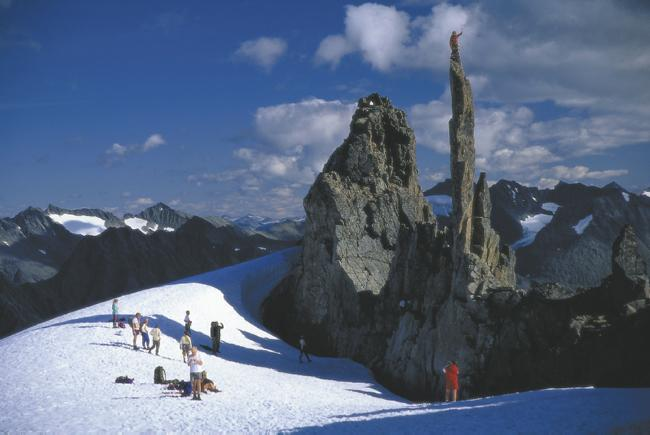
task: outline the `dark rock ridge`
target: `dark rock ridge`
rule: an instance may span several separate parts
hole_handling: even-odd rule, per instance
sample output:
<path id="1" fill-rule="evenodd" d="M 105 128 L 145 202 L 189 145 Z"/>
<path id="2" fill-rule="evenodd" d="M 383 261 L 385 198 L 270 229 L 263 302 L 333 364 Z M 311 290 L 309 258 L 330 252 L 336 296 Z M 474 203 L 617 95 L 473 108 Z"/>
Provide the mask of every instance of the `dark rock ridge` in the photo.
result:
<path id="1" fill-rule="evenodd" d="M 596 286 L 612 272 L 611 265 L 612 245 L 618 234 L 618 229 L 627 223 L 632 225 L 639 241 L 639 250 L 646 263 L 650 263 L 650 199 L 627 191 L 614 182 L 602 187 L 588 186 L 578 183 L 570 184 L 561 182 L 552 189 L 541 189 L 522 185 L 514 181 L 501 180 L 489 187 L 492 206 L 491 223 L 503 242 L 511 245 L 520 241 L 524 235 L 522 221 L 530 216 L 548 215 L 550 222 L 531 240 L 529 245 L 518 248 L 516 269 L 520 285 L 528 287 L 532 282 L 547 283 L 557 282 L 565 286 L 584 288 Z M 425 195 L 451 195 L 451 180 L 449 179 L 428 190 Z M 594 217 L 582 233 L 578 234 L 574 228 L 579 221 L 590 215 Z M 447 224 L 444 216 L 439 218 L 439 223 Z M 554 213 L 549 206 L 560 206 Z"/>
<path id="2" fill-rule="evenodd" d="M 484 173 L 474 185 L 473 105 L 469 83 L 465 77 L 459 56 L 454 56 L 450 68 L 453 117 L 450 126 L 453 213 L 451 229 L 439 226 L 417 182 L 414 136 L 402 111 L 393 107 L 388 99 L 375 94 L 360 99 L 346 140 L 335 150 L 303 202 L 307 216 L 302 256 L 298 266 L 271 293 L 263 305 L 263 322 L 287 341 L 294 342 L 304 333 L 314 353 L 350 357 L 370 367 L 382 384 L 412 399 L 429 400 L 442 397 L 443 384 L 441 370 L 448 360 L 455 359 L 461 367 L 461 397 L 542 387 L 576 385 L 585 383 L 647 385 L 649 376 L 628 374 L 648 364 L 648 293 L 647 276 L 635 274 L 643 269 L 633 232 L 626 228 L 615 248 L 614 273 L 598 287 L 578 292 L 554 284 L 526 290 L 515 289 L 515 257 L 512 250 L 503 244 L 491 225 L 492 201 Z M 625 356 L 600 362 L 610 344 Z M 563 364 L 565 358 L 575 358 L 575 362 Z"/>
<path id="3" fill-rule="evenodd" d="M 183 212 L 175 210 L 163 203 L 160 202 L 150 207 L 145 209 L 135 216 L 157 225 L 158 225 L 158 230 L 171 229 L 175 230 L 179 228 L 189 220 L 192 216 Z"/>
<path id="4" fill-rule="evenodd" d="M 159 231 L 149 235 L 126 228 L 110 228 L 96 237 L 83 237 L 55 276 L 46 280 L 17 287 L 8 285 L 1 289 L 0 312 L 9 313 L 0 319 L 0 335 L 4 335 L 57 315 L 123 294 L 262 256 L 293 245 L 294 243 L 267 239 L 259 235 L 245 236 L 231 226 L 218 228 L 201 218 L 193 217 L 174 232 Z"/>
<path id="5" fill-rule="evenodd" d="M 62 226 L 51 220 L 43 210 L 33 207 L 29 207 L 12 218 L 0 218 L 0 276 L 4 277 L 5 281 L 14 285 L 38 281 L 52 277 L 58 270 L 74 249 L 81 237 L 70 233 Z"/>

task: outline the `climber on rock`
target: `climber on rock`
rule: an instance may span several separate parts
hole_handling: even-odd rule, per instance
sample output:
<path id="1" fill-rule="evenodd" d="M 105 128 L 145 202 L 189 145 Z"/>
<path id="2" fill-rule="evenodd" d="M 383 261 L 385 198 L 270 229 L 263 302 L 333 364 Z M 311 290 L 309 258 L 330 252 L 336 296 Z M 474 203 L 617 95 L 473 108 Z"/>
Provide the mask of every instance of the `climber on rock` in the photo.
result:
<path id="1" fill-rule="evenodd" d="M 449 43 L 452 51 L 457 51 L 459 47 L 459 38 L 462 34 L 464 32 L 457 33 L 456 31 L 452 31 L 452 32 Z"/>
<path id="2" fill-rule="evenodd" d="M 464 32 L 457 33 L 456 31 L 452 31 L 449 42 L 452 53 L 451 55 L 452 59 L 459 59 L 460 55 L 459 54 L 459 38 L 462 34 Z"/>

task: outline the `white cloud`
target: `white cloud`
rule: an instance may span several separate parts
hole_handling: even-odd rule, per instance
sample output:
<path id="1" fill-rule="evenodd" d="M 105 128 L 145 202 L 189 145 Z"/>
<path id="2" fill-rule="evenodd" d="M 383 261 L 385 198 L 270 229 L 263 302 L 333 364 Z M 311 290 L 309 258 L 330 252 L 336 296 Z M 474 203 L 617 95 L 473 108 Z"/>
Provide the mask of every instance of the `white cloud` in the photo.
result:
<path id="1" fill-rule="evenodd" d="M 107 154 L 112 155 L 121 156 L 125 155 L 127 151 L 127 147 L 123 146 L 118 143 L 114 143 L 106 152 Z"/>
<path id="2" fill-rule="evenodd" d="M 589 167 L 578 165 L 579 166 L 569 167 L 561 165 L 550 168 L 548 172 L 554 177 L 556 178 L 568 180 L 593 179 L 609 179 L 622 176 L 627 175 L 629 171 L 625 169 L 618 169 L 600 170 L 592 171 Z"/>
<path id="3" fill-rule="evenodd" d="M 147 139 L 142 146 L 142 151 L 145 152 L 155 148 L 161 145 L 165 144 L 165 139 L 164 141 L 163 136 L 157 133 L 150 136 Z"/>
<path id="4" fill-rule="evenodd" d="M 125 159 L 128 155 L 139 152 L 144 153 L 156 148 L 166 143 L 162 135 L 158 133 L 155 133 L 151 135 L 141 144 L 122 145 L 118 143 L 115 143 L 104 152 L 104 155 L 101 160 L 105 166 L 109 167 Z"/>
<path id="5" fill-rule="evenodd" d="M 334 68 L 338 65 L 341 59 L 346 55 L 354 51 L 354 49 L 347 40 L 346 38 L 341 35 L 330 35 L 321 41 L 315 56 L 315 60 L 317 64 L 329 64 Z"/>
<path id="6" fill-rule="evenodd" d="M 347 55 L 356 54 L 373 68 L 382 71 L 397 69 L 430 69 L 441 79 L 448 69 L 449 37 L 452 30 L 462 30 L 461 51 L 466 71 L 486 78 L 486 85 L 481 97 L 513 104 L 550 100 L 561 106 L 586 108 L 594 112 L 622 112 L 634 115 L 638 123 L 650 114 L 650 76 L 647 72 L 650 61 L 650 26 L 646 25 L 650 17 L 650 9 L 630 2 L 599 0 L 594 4 L 581 1 L 548 0 L 542 3 L 507 1 L 496 4 L 477 2 L 463 5 L 435 4 L 428 13 L 411 16 L 393 7 L 370 3 L 345 8 L 344 33 L 329 36 L 322 41 L 316 54 L 317 61 L 335 66 Z"/>
<path id="7" fill-rule="evenodd" d="M 151 198 L 147 197 L 138 197 L 128 202 L 127 207 L 132 210 L 143 207 L 147 207 L 153 205 L 155 201 Z"/>
<path id="8" fill-rule="evenodd" d="M 288 46 L 286 41 L 280 38 L 265 37 L 261 37 L 256 39 L 243 42 L 238 49 L 235 54 L 238 57 L 245 59 L 262 67 L 268 71 L 274 66 L 281 56 L 285 54 Z"/>

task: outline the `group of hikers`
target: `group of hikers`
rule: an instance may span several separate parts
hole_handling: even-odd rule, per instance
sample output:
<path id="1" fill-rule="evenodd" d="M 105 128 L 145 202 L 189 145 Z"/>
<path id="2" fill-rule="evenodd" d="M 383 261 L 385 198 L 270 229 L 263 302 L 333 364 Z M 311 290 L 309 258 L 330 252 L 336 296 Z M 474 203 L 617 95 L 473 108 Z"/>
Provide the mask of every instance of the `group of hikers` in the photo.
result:
<path id="1" fill-rule="evenodd" d="M 184 321 L 184 328 L 183 335 L 179 341 L 183 360 L 190 368 L 190 379 L 192 386 L 192 400 L 201 400 L 203 364 L 198 348 L 192 344 L 190 311 L 187 309 Z M 142 348 L 151 353 L 155 348 L 155 355 L 159 354 L 161 335 L 161 331 L 157 323 L 151 330 L 148 326 L 149 320 L 142 317 L 141 313 L 137 312 L 130 322 L 133 336 L 133 349 L 138 351 L 137 340 L 138 335 L 142 337 Z M 443 369 L 445 380 L 445 401 L 457 401 L 459 369 L 455 361 L 450 361 Z M 220 352 L 220 345 L 221 331 L 224 327 L 223 323 L 214 320 L 211 325 L 210 334 L 212 341 L 212 350 L 215 355 Z M 298 342 L 299 350 L 299 362 L 303 364 L 303 357 L 311 363 L 311 358 L 307 350 L 307 342 L 304 336 L 300 335 Z M 113 328 L 125 327 L 119 319 L 118 299 L 114 299 L 112 306 Z M 153 343 L 150 346 L 150 335 Z M 214 391 L 218 391 L 214 386 Z"/>

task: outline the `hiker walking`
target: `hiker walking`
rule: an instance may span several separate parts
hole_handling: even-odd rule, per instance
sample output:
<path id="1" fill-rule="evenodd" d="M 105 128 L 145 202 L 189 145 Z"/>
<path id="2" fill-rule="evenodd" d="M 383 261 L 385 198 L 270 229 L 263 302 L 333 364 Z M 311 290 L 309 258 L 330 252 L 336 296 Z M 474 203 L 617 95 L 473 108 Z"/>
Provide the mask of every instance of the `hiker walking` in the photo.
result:
<path id="1" fill-rule="evenodd" d="M 141 315 L 138 311 L 138 313 L 136 313 L 131 322 L 131 326 L 133 335 L 133 349 L 136 350 L 138 349 L 137 344 L 137 338 L 140 333 L 140 319 Z"/>
<path id="2" fill-rule="evenodd" d="M 118 328 L 118 313 L 119 309 L 118 308 L 118 300 L 117 298 L 113 300 L 112 307 L 113 328 Z"/>
<path id="3" fill-rule="evenodd" d="M 311 362 L 311 359 L 306 349 L 306 341 L 303 335 L 301 335 L 299 339 L 299 345 L 300 353 L 299 360 L 301 364 L 303 361 L 303 355 L 306 357 L 308 362 Z"/>
<path id="4" fill-rule="evenodd" d="M 190 378 L 192 385 L 192 391 L 193 395 L 192 400 L 201 400 L 200 395 L 202 388 L 201 384 L 202 382 L 202 367 L 203 363 L 201 359 L 197 348 L 192 346 L 191 350 L 191 354 L 188 358 L 187 363 L 190 368 Z"/>
<path id="5" fill-rule="evenodd" d="M 212 349 L 215 354 L 220 352 L 220 337 L 221 331 L 224 327 L 223 323 L 217 321 L 213 321 L 211 325 L 211 329 L 210 333 L 212 340 Z"/>
<path id="6" fill-rule="evenodd" d="M 148 323 L 148 319 L 144 319 L 141 326 L 142 344 L 143 349 L 148 349 L 150 344 L 149 334 Z"/>
<path id="7" fill-rule="evenodd" d="M 181 337 L 180 342 L 180 348 L 182 352 L 183 358 L 183 362 L 186 362 L 186 357 L 189 356 L 192 346 L 192 342 L 190 337 L 187 330 L 186 332 L 185 330 L 183 337 Z"/>
<path id="8" fill-rule="evenodd" d="M 190 312 L 188 309 L 186 312 L 186 315 L 184 319 L 185 329 L 185 333 L 187 333 L 187 335 L 191 335 L 190 327 L 191 327 Z"/>
<path id="9" fill-rule="evenodd" d="M 450 400 L 454 402 L 457 400 L 458 382 L 458 378 L 459 370 L 457 365 L 455 361 L 450 361 L 443 369 L 443 374 L 444 372 L 446 382 L 445 385 L 445 401 L 449 402 Z"/>
<path id="10" fill-rule="evenodd" d="M 158 356 L 159 352 L 161 336 L 161 332 L 157 323 L 152 330 L 151 328 L 150 334 L 152 339 L 152 344 L 150 348 L 149 349 L 149 354 L 155 348 L 156 353 L 155 351 L 156 356 Z"/>

